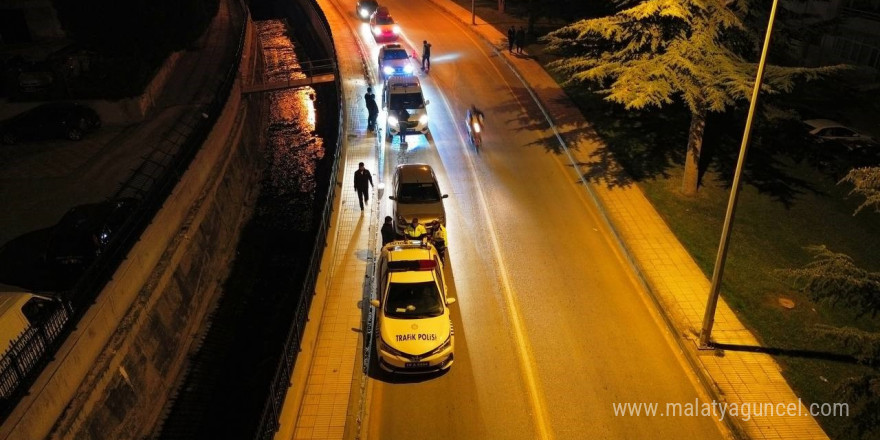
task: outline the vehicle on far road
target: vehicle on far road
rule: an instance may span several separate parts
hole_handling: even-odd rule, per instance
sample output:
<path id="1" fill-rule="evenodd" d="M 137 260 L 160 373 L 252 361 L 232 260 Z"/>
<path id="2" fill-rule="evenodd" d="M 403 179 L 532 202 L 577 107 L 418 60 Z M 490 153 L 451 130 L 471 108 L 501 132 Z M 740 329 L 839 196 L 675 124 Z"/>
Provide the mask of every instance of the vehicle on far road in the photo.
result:
<path id="1" fill-rule="evenodd" d="M 360 19 L 365 21 L 368 20 L 378 7 L 378 2 L 375 0 L 358 0 L 356 4 L 355 9 L 356 14 Z"/>
<path id="2" fill-rule="evenodd" d="M 370 21 L 370 25 L 371 31 L 376 41 L 394 41 L 398 39 L 401 31 L 399 27 L 391 16 L 387 8 L 380 6 L 376 10 L 371 16 Z"/>
<path id="3" fill-rule="evenodd" d="M 385 44 L 380 48 L 378 58 L 378 69 L 380 77 L 383 80 L 388 77 L 398 75 L 412 75 L 414 71 L 413 65 L 410 60 L 410 54 L 399 44 L 395 43 L 393 44 Z"/>
<path id="4" fill-rule="evenodd" d="M 433 170 L 429 164 L 402 164 L 397 166 L 392 181 L 392 195 L 388 197 L 393 201 L 392 214 L 396 230 L 401 236 L 414 217 L 418 218 L 420 223 L 427 225 L 438 219 L 445 227 L 446 221 L 443 199 L 448 198 L 448 194 L 442 194 Z"/>
<path id="5" fill-rule="evenodd" d="M 449 307 L 456 299 L 448 297 L 441 258 L 431 244 L 425 241 L 395 241 L 383 246 L 377 267 L 378 273 L 378 285 L 377 298 L 369 302 L 377 311 L 377 354 L 379 366 L 386 371 L 402 373 L 425 373 L 445 370 L 452 366 L 454 358 L 454 333 Z"/>
<path id="6" fill-rule="evenodd" d="M 78 275 L 97 259 L 109 246 L 112 240 L 116 238 L 118 232 L 135 210 L 139 202 L 135 199 L 125 198 L 97 203 L 81 205 L 71 208 L 51 230 L 46 259 L 50 266 L 65 271 L 69 274 Z"/>
<path id="7" fill-rule="evenodd" d="M 20 141 L 39 140 L 54 138 L 61 138 L 78 141 L 87 133 L 97 129 L 101 124 L 100 119 L 95 111 L 87 106 L 75 103 L 48 103 L 36 107 L 4 121 L 0 122 L 0 140 L 6 144 L 13 144 Z"/>
<path id="8" fill-rule="evenodd" d="M 861 133 L 856 130 L 835 121 L 827 119 L 810 119 L 803 122 L 809 134 L 820 142 L 835 141 L 844 143 L 854 147 L 867 146 L 876 146 L 877 142 L 870 136 Z"/>

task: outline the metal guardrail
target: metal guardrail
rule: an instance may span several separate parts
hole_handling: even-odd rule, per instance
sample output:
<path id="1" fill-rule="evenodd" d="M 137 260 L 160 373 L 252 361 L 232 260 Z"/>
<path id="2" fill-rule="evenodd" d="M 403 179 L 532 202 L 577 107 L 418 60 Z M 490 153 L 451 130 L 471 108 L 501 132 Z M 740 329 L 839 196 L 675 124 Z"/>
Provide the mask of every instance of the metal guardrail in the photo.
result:
<path id="1" fill-rule="evenodd" d="M 10 346 L 0 359 L 0 397 L 4 402 L 19 398 L 25 389 L 22 385 L 29 383 L 30 376 L 48 363 L 47 353 L 54 353 L 62 341 L 59 337 L 73 312 L 68 301 L 52 301 L 53 307 L 51 313 L 39 322 L 35 322 L 22 333 Z"/>
<path id="2" fill-rule="evenodd" d="M 343 133 L 343 109 L 341 100 L 337 102 L 338 118 L 337 141 L 330 173 L 329 187 L 321 217 L 316 233 L 316 238 L 310 257 L 310 263 L 300 293 L 299 300 L 273 380 L 270 386 L 268 398 L 255 435 L 255 440 L 271 440 L 279 429 L 279 417 L 290 382 L 291 375 L 301 347 L 301 339 L 304 331 L 309 310 L 314 296 L 317 279 L 327 241 L 327 236 L 337 185 L 337 178 Z M 312 9 L 312 18 L 320 19 L 321 29 L 314 29 L 315 32 L 323 32 L 332 40 L 332 35 L 329 24 L 315 1 L 308 0 Z M 335 82 L 338 97 L 342 97 L 342 84 L 337 74 Z M 337 59 L 335 48 L 331 44 L 329 48 L 323 48 L 331 53 L 332 59 Z"/>
<path id="3" fill-rule="evenodd" d="M 231 2 L 240 8 L 235 12 L 245 20 L 233 21 L 233 25 L 240 25 L 238 40 L 230 54 L 230 66 L 215 78 L 213 87 L 215 91 L 211 102 L 195 108 L 178 121 L 173 128 L 166 133 L 156 147 L 126 181 L 111 199 L 132 198 L 140 200 L 140 204 L 114 236 L 106 249 L 84 273 L 71 290 L 59 293 L 69 301 L 69 320 L 62 326 L 53 344 L 49 344 L 34 365 L 46 365 L 94 301 L 163 204 L 187 169 L 209 134 L 226 104 L 237 76 L 245 39 L 246 23 L 249 12 L 242 2 Z M 12 410 L 43 368 L 33 368 L 29 373 L 9 382 L 8 395 L 6 388 L 3 395 L 10 398 L 0 398 L 0 420 L 4 419 Z M 0 378 L 0 387 L 6 386 L 5 378 Z"/>

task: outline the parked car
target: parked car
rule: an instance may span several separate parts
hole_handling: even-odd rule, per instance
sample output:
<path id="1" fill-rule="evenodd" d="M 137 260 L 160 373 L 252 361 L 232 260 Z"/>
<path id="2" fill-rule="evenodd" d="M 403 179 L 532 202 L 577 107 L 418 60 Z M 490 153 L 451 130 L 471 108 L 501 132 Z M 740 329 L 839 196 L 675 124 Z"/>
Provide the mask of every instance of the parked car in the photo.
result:
<path id="1" fill-rule="evenodd" d="M 399 44 L 395 43 L 393 44 L 385 44 L 380 48 L 378 56 L 378 67 L 380 78 L 384 79 L 390 76 L 397 75 L 412 75 L 414 70 L 408 52 Z"/>
<path id="2" fill-rule="evenodd" d="M 809 134 L 817 140 L 821 142 L 833 141 L 846 143 L 852 146 L 861 146 L 876 145 L 876 141 L 870 136 L 861 133 L 856 130 L 835 121 L 827 119 L 811 119 L 803 121 Z"/>
<path id="3" fill-rule="evenodd" d="M 449 196 L 441 193 L 433 168 L 426 164 L 403 164 L 397 166 L 392 183 L 392 195 L 388 197 L 393 201 L 392 209 L 394 222 L 397 231 L 400 235 L 415 216 L 423 224 L 428 224 L 437 219 L 445 226 L 446 222 L 445 210 L 443 200 Z"/>
<path id="4" fill-rule="evenodd" d="M 100 119 L 95 111 L 87 106 L 75 103 L 50 103 L 38 106 L 4 121 L 0 122 L 0 138 L 4 144 L 13 144 L 20 141 L 37 140 L 52 138 L 62 138 L 76 141 L 81 139 L 85 134 L 98 128 L 101 124 Z"/>
<path id="5" fill-rule="evenodd" d="M 108 247 L 120 229 L 131 216 L 139 202 L 135 199 L 126 198 L 98 203 L 81 205 L 71 208 L 51 230 L 48 248 L 46 254 L 47 263 L 56 268 L 75 273 L 79 273 L 94 262 Z"/>
<path id="6" fill-rule="evenodd" d="M 371 15 L 370 22 L 371 31 L 376 41 L 392 41 L 397 40 L 401 32 L 399 27 L 391 16 L 387 7 L 378 7 L 375 12 Z"/>
<path id="7" fill-rule="evenodd" d="M 368 20 L 373 13 L 378 7 L 378 2 L 375 0 L 358 0 L 356 4 L 355 11 L 357 16 L 362 20 Z"/>

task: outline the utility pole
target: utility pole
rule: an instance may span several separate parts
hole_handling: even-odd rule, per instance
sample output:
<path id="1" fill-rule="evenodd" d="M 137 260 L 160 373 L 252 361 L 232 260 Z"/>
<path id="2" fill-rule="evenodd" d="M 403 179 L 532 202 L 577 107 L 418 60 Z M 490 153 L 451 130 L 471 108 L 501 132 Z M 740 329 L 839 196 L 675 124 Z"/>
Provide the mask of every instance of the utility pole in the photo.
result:
<path id="1" fill-rule="evenodd" d="M 778 0 L 773 0 L 772 6 L 756 77 L 740 151 L 735 172 L 728 205 L 715 264 L 710 291 L 710 295 L 707 304 L 699 340 L 699 346 L 702 350 L 711 348 L 710 340 L 712 328 L 714 324 L 714 317 L 720 292 L 721 281 L 729 243 L 729 237 L 738 197 L 742 170 L 749 144 L 754 115 L 763 78 L 765 65 L 771 37 L 772 30 L 776 13 Z"/>
<path id="2" fill-rule="evenodd" d="M 471 0 L 471 4 L 472 20 L 472 25 L 474 25 L 476 24 L 475 19 L 475 0 Z"/>

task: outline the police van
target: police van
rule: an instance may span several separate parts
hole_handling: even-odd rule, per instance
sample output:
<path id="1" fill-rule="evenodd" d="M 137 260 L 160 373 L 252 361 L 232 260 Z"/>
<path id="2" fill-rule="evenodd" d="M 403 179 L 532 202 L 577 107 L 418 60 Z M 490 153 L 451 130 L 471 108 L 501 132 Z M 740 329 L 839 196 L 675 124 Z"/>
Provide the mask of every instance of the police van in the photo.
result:
<path id="1" fill-rule="evenodd" d="M 371 301 L 371 305 L 376 308 L 378 333 L 376 337 L 377 354 L 379 365 L 383 370 L 400 373 L 421 373 L 445 370 L 452 365 L 454 357 L 454 335 L 449 306 L 455 302 L 455 298 L 448 297 L 441 258 L 434 247 L 426 241 L 394 241 L 384 246 L 377 266 L 378 274 L 377 298 Z"/>
<path id="2" fill-rule="evenodd" d="M 414 76 L 394 76 L 388 78 L 384 87 L 383 100 L 383 107 L 386 113 L 386 136 L 390 141 L 395 135 L 420 134 L 429 134 L 427 107 L 429 101 L 424 99 L 419 79 Z"/>

